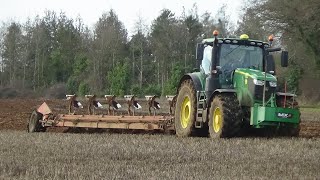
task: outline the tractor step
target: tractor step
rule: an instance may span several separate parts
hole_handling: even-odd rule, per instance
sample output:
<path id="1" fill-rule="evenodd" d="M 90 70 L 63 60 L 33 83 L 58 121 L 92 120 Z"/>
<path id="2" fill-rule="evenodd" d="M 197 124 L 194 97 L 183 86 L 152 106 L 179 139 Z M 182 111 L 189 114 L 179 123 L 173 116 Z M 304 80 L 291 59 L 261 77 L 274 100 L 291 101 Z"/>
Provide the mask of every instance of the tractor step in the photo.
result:
<path id="1" fill-rule="evenodd" d="M 197 128 L 201 128 L 203 127 L 203 123 L 205 120 L 205 116 L 202 116 L 205 114 L 206 104 L 205 105 L 206 101 L 205 102 L 206 98 L 205 93 L 204 91 L 197 91 L 197 112 L 195 126 Z"/>
<path id="2" fill-rule="evenodd" d="M 195 124 L 195 128 L 202 128 L 203 126 L 203 122 L 196 121 Z"/>

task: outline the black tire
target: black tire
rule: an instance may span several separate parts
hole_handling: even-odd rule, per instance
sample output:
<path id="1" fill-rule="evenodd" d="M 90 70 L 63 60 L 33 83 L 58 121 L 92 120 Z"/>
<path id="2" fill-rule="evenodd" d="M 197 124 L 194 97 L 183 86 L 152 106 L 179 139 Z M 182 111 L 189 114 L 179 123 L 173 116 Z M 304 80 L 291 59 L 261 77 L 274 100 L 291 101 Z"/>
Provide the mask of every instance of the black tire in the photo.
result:
<path id="1" fill-rule="evenodd" d="M 196 92 L 193 83 L 191 79 L 187 80 L 186 80 L 181 84 L 177 98 L 175 112 L 175 124 L 174 122 L 176 134 L 179 137 L 184 137 L 191 136 L 193 131 L 194 131 L 194 125 L 196 117 Z M 190 102 L 186 104 L 187 98 Z"/>
<path id="2" fill-rule="evenodd" d="M 240 131 L 242 124 L 242 111 L 238 101 L 235 95 L 233 94 L 222 94 L 217 96 L 216 96 L 211 103 L 211 105 L 209 113 L 209 134 L 211 138 L 227 138 L 237 136 Z M 215 116 L 216 120 L 213 120 Z"/>
<path id="3" fill-rule="evenodd" d="M 41 120 L 43 115 L 40 113 L 39 113 L 35 110 L 31 113 L 27 127 L 27 131 L 31 133 L 34 132 L 42 132 L 46 131 L 46 128 L 41 125 L 40 120 Z"/>

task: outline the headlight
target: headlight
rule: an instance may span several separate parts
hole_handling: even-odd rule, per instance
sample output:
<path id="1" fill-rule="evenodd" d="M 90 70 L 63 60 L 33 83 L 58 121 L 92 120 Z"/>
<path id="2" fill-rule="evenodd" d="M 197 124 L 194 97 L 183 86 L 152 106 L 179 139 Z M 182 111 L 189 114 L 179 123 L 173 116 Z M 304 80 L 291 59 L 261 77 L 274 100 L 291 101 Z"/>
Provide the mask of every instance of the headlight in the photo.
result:
<path id="1" fill-rule="evenodd" d="M 253 83 L 256 85 L 263 86 L 264 85 L 264 81 L 255 79 L 253 79 Z"/>
<path id="2" fill-rule="evenodd" d="M 270 87 L 277 87 L 277 82 L 275 81 L 270 81 L 269 83 Z"/>

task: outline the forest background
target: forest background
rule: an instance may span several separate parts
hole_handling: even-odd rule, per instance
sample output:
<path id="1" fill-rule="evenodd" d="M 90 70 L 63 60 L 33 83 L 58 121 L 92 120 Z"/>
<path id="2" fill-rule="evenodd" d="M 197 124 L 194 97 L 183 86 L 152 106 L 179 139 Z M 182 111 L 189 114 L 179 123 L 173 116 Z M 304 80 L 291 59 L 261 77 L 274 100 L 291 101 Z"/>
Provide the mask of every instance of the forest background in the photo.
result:
<path id="1" fill-rule="evenodd" d="M 249 35 L 251 39 L 267 41 L 268 35 L 273 34 L 276 40 L 275 45 L 289 51 L 289 67 L 285 69 L 278 68 L 277 73 L 281 87 L 286 80 L 289 91 L 299 94 L 301 99 L 310 103 L 320 103 L 320 0 L 280 0 L 246 0 L 243 6 L 242 14 L 237 24 L 231 23 L 230 18 L 226 12 L 226 5 L 221 6 L 219 12 L 207 12 L 199 14 L 195 3 L 192 9 L 184 10 L 182 14 L 177 15 L 168 9 L 161 10 L 150 26 L 146 25 L 142 16 L 137 18 L 133 34 L 129 36 L 126 28 L 118 17 L 116 12 L 112 9 L 102 14 L 93 27 L 86 26 L 80 17 L 74 19 L 67 17 L 64 12 L 45 11 L 43 16 L 39 15 L 22 23 L 13 21 L 0 23 L 0 98 L 48 96 L 46 97 L 62 98 L 66 93 L 83 95 L 88 93 L 100 95 L 107 94 L 113 94 L 121 96 L 125 94 L 134 94 L 140 96 L 148 94 L 164 95 L 169 94 L 175 94 L 177 84 L 184 73 L 191 72 L 196 68 L 195 51 L 196 44 L 204 38 L 211 37 L 213 30 L 217 29 L 222 37 L 237 37 L 244 33 Z"/>

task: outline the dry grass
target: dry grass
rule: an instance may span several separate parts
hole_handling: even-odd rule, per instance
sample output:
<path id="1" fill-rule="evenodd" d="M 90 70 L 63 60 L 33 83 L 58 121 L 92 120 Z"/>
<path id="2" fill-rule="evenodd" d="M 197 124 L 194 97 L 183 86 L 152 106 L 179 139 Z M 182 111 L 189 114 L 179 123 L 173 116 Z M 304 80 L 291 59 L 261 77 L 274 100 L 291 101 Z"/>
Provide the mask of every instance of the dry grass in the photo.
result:
<path id="1" fill-rule="evenodd" d="M 320 139 L 289 138 L 285 139 L 241 138 L 214 140 L 207 138 L 179 138 L 167 135 L 140 135 L 118 134 L 83 134 L 49 133 L 38 133 L 30 134 L 22 132 L 6 131 L 0 131 L 0 179 L 315 179 L 320 178 Z"/>
<path id="2" fill-rule="evenodd" d="M 300 108 L 301 115 L 301 119 L 304 121 L 320 121 L 320 107 L 314 107 L 312 108 Z"/>

